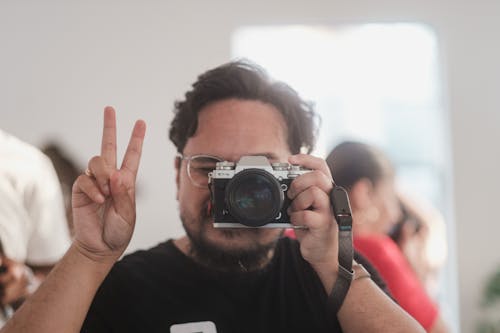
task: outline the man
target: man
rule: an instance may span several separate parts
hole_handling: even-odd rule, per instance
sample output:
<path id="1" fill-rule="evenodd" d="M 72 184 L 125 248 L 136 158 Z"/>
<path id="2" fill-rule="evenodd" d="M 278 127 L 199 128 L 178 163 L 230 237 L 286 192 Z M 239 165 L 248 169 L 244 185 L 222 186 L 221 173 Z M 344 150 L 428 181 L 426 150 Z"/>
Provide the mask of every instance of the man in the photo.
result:
<path id="1" fill-rule="evenodd" d="M 182 102 L 176 103 L 176 114 L 171 127 L 170 136 L 180 154 L 175 160 L 177 192 L 181 219 L 187 235 L 126 257 L 111 269 L 126 247 L 131 237 L 135 221 L 135 182 L 145 131 L 145 122 L 137 121 L 120 169 L 116 165 L 115 112 L 106 107 L 101 155 L 91 158 L 87 174 L 79 177 L 73 188 L 75 243 L 37 294 L 18 312 L 5 331 L 75 332 L 81 329 L 85 332 L 129 331 L 152 332 L 347 332 L 421 332 L 419 325 L 382 292 L 377 285 L 362 272 L 352 284 L 338 314 L 327 312 L 326 301 L 338 276 L 338 229 L 332 214 L 329 197 L 332 186 L 330 171 L 322 159 L 299 153 L 301 148 L 312 150 L 314 135 L 314 112 L 288 86 L 270 80 L 259 68 L 237 61 L 214 69 L 200 76 Z M 289 162 L 314 170 L 296 178 L 286 193 L 292 202 L 288 211 L 291 223 L 302 228 L 296 231 L 299 243 L 281 237 L 282 229 L 217 229 L 212 226 L 208 173 L 216 160 L 237 161 L 245 155 L 265 155 L 270 161 Z M 94 298 L 94 294 L 107 274 L 108 276 Z M 210 159 L 200 163 L 199 156 Z"/>
<path id="2" fill-rule="evenodd" d="M 36 148 L 0 130 L 0 309 L 0 328 L 14 309 L 18 307 L 35 289 L 51 268 L 64 254 L 70 245 L 70 241 L 64 212 L 62 195 L 58 180 L 51 162 L 43 153 Z"/>

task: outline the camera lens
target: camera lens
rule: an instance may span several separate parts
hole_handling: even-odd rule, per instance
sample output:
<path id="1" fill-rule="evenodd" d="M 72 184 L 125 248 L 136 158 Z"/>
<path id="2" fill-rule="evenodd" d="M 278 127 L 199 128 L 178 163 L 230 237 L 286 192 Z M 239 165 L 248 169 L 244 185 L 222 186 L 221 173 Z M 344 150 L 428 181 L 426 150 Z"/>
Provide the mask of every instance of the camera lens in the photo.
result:
<path id="1" fill-rule="evenodd" d="M 226 190 L 226 203 L 230 214 L 237 219 L 239 223 L 252 227 L 256 227 L 264 225 L 274 220 L 280 214 L 284 199 L 284 194 L 280 188 L 280 184 L 273 175 L 261 169 L 246 169 L 235 175 L 228 184 Z"/>

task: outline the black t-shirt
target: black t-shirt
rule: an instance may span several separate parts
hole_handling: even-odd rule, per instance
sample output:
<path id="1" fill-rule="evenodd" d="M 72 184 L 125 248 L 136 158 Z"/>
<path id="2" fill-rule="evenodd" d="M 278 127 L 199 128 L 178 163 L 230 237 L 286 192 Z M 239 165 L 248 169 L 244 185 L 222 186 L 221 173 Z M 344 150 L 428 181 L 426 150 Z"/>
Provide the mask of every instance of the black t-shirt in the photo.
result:
<path id="1" fill-rule="evenodd" d="M 328 327 L 326 308 L 326 294 L 318 277 L 312 268 L 301 256 L 298 242 L 284 237 L 279 242 L 273 259 L 266 267 L 259 271 L 243 273 L 223 273 L 204 267 L 182 253 L 170 240 L 146 251 L 139 251 L 125 257 L 115 265 L 99 289 L 87 315 L 82 332 L 142 332 L 191 333 L 198 332 L 209 333 L 248 332 L 342 332 L 337 322 L 334 327 Z M 377 274 L 369 264 L 357 256 L 377 281 Z"/>

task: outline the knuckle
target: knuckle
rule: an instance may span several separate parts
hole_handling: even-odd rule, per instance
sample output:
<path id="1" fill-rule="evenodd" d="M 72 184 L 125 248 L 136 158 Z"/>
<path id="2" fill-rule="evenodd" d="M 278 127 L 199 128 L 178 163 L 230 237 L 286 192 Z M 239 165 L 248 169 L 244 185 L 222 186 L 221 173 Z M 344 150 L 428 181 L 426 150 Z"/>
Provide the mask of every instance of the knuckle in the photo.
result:
<path id="1" fill-rule="evenodd" d="M 141 153 L 141 151 L 139 147 L 135 146 L 132 146 L 128 148 L 128 154 L 136 155 L 140 155 Z"/>
<path id="2" fill-rule="evenodd" d="M 293 219 L 294 224 L 304 224 L 304 222 L 309 220 L 311 212 L 312 211 L 302 210 L 300 211 L 294 212 L 291 217 L 291 219 Z"/>
<path id="3" fill-rule="evenodd" d="M 310 190 L 312 193 L 312 194 L 315 198 L 323 195 L 324 193 L 324 192 L 319 186 L 313 185 L 315 186 L 311 186 Z"/>
<path id="4" fill-rule="evenodd" d="M 311 154 L 311 158 L 317 165 L 321 165 L 324 161 L 325 160 L 319 157 L 315 156 L 313 156 Z"/>
<path id="5" fill-rule="evenodd" d="M 116 144 L 115 142 L 107 141 L 102 144 L 103 149 L 106 150 L 115 150 L 116 148 Z"/>
<path id="6" fill-rule="evenodd" d="M 101 195 L 102 195 L 100 190 L 96 187 L 93 187 L 89 189 L 89 194 L 93 197 L 97 197 Z"/>
<path id="7" fill-rule="evenodd" d="M 304 210 L 300 212 L 300 216 L 303 220 L 308 221 L 312 220 L 313 212 L 309 210 Z"/>
<path id="8" fill-rule="evenodd" d="M 322 181 L 327 178 L 327 174 L 326 176 L 325 173 L 321 170 L 317 169 L 313 171 L 315 177 L 317 181 Z"/>
<path id="9" fill-rule="evenodd" d="M 300 193 L 293 199 L 291 203 L 292 207 L 296 209 L 297 210 L 303 205 L 304 197 L 303 193 Z"/>
<path id="10" fill-rule="evenodd" d="M 121 171 L 125 172 L 126 173 L 130 176 L 133 176 L 134 175 L 134 171 L 131 167 L 130 165 L 126 164 L 124 164 L 121 169 Z"/>
<path id="11" fill-rule="evenodd" d="M 290 209 L 292 212 L 296 212 L 300 210 L 299 207 L 300 209 L 299 205 L 298 200 L 293 200 L 290 205 Z"/>
<path id="12" fill-rule="evenodd" d="M 86 176 L 82 174 L 80 175 L 79 175 L 73 184 L 72 189 L 75 190 L 81 187 L 82 183 L 84 183 L 86 179 Z"/>
<path id="13" fill-rule="evenodd" d="M 99 163 L 100 163 L 101 156 L 96 156 L 98 155 L 94 156 L 89 160 L 89 166 L 98 164 Z"/>

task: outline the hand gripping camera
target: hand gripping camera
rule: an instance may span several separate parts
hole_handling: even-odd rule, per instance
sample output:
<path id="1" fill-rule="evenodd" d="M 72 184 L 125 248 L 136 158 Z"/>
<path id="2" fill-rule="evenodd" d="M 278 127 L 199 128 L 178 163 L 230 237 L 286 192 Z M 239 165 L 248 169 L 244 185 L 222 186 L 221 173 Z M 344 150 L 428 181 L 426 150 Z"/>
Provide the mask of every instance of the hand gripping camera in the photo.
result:
<path id="1" fill-rule="evenodd" d="M 270 163 L 265 156 L 243 156 L 238 163 L 224 161 L 216 164 L 216 169 L 209 174 L 209 184 L 211 195 L 212 211 L 215 228 L 256 227 L 285 228 L 291 227 L 287 212 L 290 202 L 286 194 L 293 179 L 300 175 L 312 171 L 296 165 L 291 165 L 287 163 Z"/>

